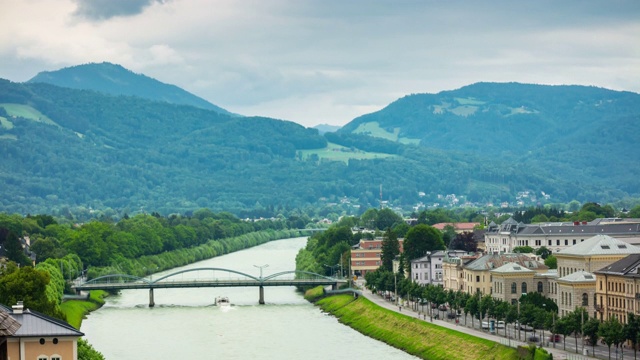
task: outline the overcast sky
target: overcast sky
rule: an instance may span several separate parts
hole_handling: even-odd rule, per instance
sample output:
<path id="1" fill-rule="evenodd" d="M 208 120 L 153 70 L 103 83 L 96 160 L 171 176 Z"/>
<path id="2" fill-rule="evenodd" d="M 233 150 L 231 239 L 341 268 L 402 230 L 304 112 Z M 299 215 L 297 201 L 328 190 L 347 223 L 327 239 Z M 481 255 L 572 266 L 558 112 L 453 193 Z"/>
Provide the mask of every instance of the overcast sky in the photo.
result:
<path id="1" fill-rule="evenodd" d="M 112 62 L 167 83 L 175 84 L 230 111 L 245 115 L 259 115 L 294 121 L 309 126 L 324 123 L 342 126 L 357 116 L 378 110 L 400 97 L 413 93 L 436 93 L 481 81 L 592 85 L 618 90 L 640 92 L 640 0 L 567 1 L 467 0 L 382 1 L 368 0 L 2 0 L 0 11 L 0 77 L 19 82 L 26 81 L 40 72 L 91 62 Z"/>

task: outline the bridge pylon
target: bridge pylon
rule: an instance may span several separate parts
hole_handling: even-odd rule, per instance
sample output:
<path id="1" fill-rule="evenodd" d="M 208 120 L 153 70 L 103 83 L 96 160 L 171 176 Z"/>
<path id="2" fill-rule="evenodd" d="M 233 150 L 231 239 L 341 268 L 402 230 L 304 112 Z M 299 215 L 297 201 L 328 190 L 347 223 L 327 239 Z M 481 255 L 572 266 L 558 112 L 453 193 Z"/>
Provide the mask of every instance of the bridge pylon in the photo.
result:
<path id="1" fill-rule="evenodd" d="M 153 288 L 150 288 L 149 291 L 149 307 L 151 307 L 151 308 L 155 306 L 154 297 L 154 293 Z"/>
<path id="2" fill-rule="evenodd" d="M 260 305 L 264 305 L 265 304 L 264 297 L 264 288 L 265 287 L 261 286 L 259 288 L 259 303 Z"/>

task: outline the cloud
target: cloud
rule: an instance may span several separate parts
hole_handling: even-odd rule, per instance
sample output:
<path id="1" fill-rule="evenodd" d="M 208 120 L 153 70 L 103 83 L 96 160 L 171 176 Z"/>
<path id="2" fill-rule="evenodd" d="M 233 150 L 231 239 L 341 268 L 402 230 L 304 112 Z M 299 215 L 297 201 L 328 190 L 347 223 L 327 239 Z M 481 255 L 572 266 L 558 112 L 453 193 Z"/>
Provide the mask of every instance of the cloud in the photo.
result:
<path id="1" fill-rule="evenodd" d="M 131 16 L 139 14 L 147 7 L 157 3 L 162 4 L 166 2 L 166 0 L 74 0 L 77 4 L 77 8 L 74 14 L 81 17 L 92 20 L 104 20 L 120 16 Z"/>

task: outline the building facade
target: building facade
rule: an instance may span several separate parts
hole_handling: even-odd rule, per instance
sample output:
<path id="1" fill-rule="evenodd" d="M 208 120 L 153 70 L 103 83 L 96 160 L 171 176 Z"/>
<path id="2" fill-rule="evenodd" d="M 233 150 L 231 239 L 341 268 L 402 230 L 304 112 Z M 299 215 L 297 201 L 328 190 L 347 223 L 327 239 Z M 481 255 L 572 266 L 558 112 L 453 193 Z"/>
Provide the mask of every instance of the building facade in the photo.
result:
<path id="1" fill-rule="evenodd" d="M 19 303 L 9 308 L 0 304 L 0 325 L 8 324 L 9 328 L 4 328 L 4 342 L 0 344 L 0 355 L 5 355 L 5 359 L 25 360 L 29 359 L 40 360 L 77 360 L 78 356 L 77 349 L 77 343 L 79 338 L 84 335 L 67 323 L 25 308 Z"/>
<path id="2" fill-rule="evenodd" d="M 377 270 L 381 264 L 382 245 L 383 239 L 381 238 L 377 238 L 372 240 L 365 239 L 361 239 L 359 243 L 352 248 L 351 253 L 351 276 L 364 276 L 369 272 Z M 403 251 L 403 239 L 398 239 L 401 254 Z"/>
<path id="3" fill-rule="evenodd" d="M 508 263 L 514 263 L 522 267 L 532 270 L 536 273 L 542 274 L 548 272 L 548 267 L 528 255 L 515 253 L 511 254 L 500 254 L 494 253 L 492 254 L 487 254 L 463 266 L 463 291 L 470 294 L 479 293 L 482 295 L 493 293 L 492 275 L 491 270 L 497 269 Z M 533 285 L 527 281 L 527 290 Z"/>
<path id="4" fill-rule="evenodd" d="M 627 320 L 627 314 L 630 313 L 640 316 L 640 254 L 632 254 L 605 267 L 594 272 L 596 277 L 595 296 L 595 305 L 596 311 L 595 316 L 602 321 L 615 316 L 621 323 L 626 324 Z"/>
<path id="5" fill-rule="evenodd" d="M 490 223 L 485 233 L 485 248 L 488 253 L 494 252 L 511 253 L 516 246 L 529 246 L 535 249 L 545 246 L 554 253 L 578 244 L 596 235 L 609 235 L 632 245 L 640 245 L 640 219 L 624 219 L 618 218 L 596 219 L 590 222 L 563 222 L 532 224 L 517 223 L 512 217 L 500 224 Z"/>
<path id="6" fill-rule="evenodd" d="M 437 251 L 433 253 L 429 253 L 425 256 L 411 261 L 411 278 L 413 282 L 423 285 L 430 284 L 443 286 L 443 259 L 446 257 L 455 257 L 465 255 L 467 252 L 460 250 L 452 250 L 450 251 Z"/>

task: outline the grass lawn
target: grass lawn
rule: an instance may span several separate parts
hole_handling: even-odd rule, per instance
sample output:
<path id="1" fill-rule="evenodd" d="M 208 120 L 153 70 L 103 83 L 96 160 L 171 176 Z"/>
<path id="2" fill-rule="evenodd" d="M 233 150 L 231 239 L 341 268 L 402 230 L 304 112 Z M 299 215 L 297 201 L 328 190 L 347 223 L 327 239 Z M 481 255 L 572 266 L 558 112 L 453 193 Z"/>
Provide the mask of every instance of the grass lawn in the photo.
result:
<path id="1" fill-rule="evenodd" d="M 0 107 L 3 107 L 10 116 L 14 116 L 21 117 L 48 124 L 58 126 L 54 121 L 31 106 L 19 104 L 1 103 Z"/>
<path id="2" fill-rule="evenodd" d="M 519 359 L 517 349 L 510 348 L 488 340 L 438 326 L 401 314 L 379 307 L 362 296 L 357 299 L 350 295 L 336 295 L 319 300 L 317 304 L 325 311 L 332 313 L 343 323 L 368 336 L 386 343 L 423 359 L 478 359 L 511 360 Z"/>
<path id="3" fill-rule="evenodd" d="M 370 123 L 366 123 L 360 124 L 356 130 L 354 130 L 354 133 L 365 133 L 371 136 L 381 138 L 392 141 L 397 141 L 404 144 L 419 144 L 420 139 L 415 139 L 405 138 L 399 137 L 399 128 L 394 129 L 393 133 L 386 130 L 380 127 L 378 122 L 372 122 Z"/>
<path id="4" fill-rule="evenodd" d="M 317 155 L 320 160 L 341 161 L 347 163 L 349 159 L 367 159 L 382 158 L 395 157 L 396 155 L 387 154 L 381 153 L 367 152 L 355 149 L 352 149 L 335 144 L 329 143 L 327 147 L 322 149 L 300 150 L 303 161 L 313 154 Z"/>
<path id="5" fill-rule="evenodd" d="M 88 313 L 101 307 L 104 303 L 103 299 L 107 294 L 106 292 L 98 290 L 99 291 L 91 291 L 89 300 L 71 300 L 63 302 L 60 306 L 67 318 L 67 322 L 77 329 L 80 329 L 82 321 Z"/>

